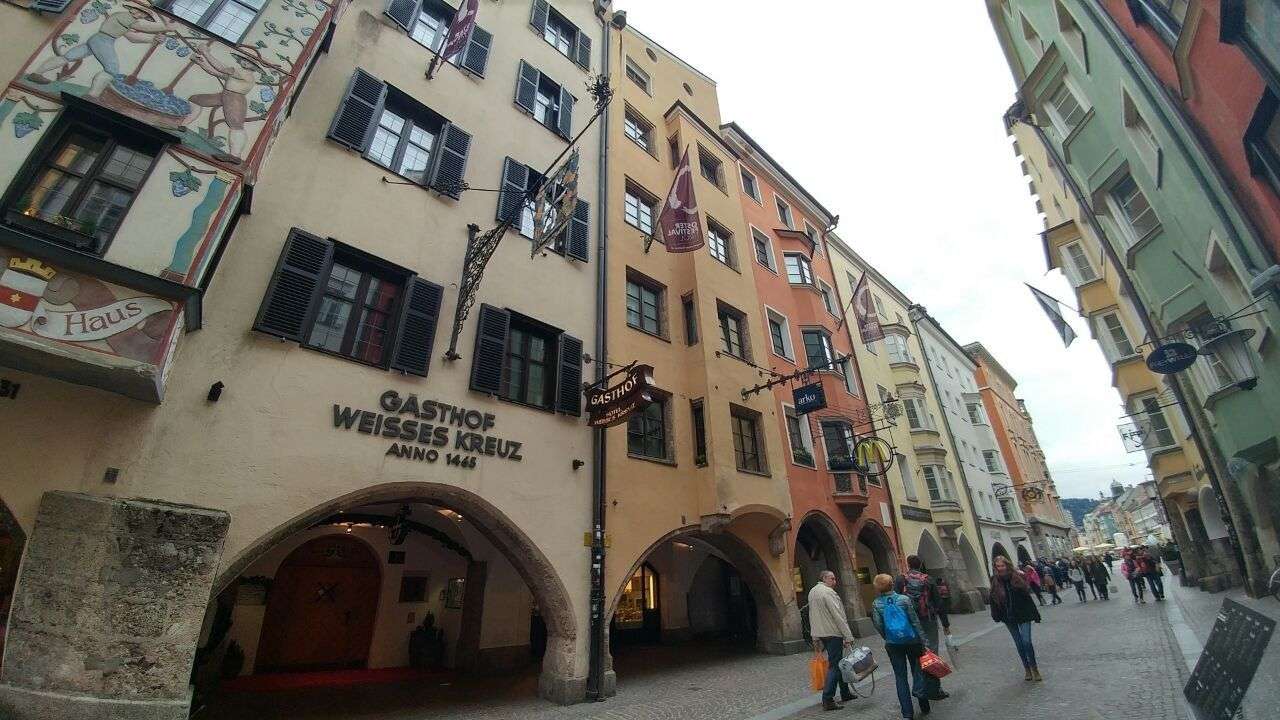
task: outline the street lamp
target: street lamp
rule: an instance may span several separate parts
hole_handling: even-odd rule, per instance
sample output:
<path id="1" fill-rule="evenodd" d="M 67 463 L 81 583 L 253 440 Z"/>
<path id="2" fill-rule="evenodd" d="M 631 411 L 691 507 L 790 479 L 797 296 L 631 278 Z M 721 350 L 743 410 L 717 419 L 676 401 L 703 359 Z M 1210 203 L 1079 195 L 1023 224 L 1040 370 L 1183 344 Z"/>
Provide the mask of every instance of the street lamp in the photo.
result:
<path id="1" fill-rule="evenodd" d="M 1231 329 L 1228 320 L 1210 322 L 1197 330 L 1203 339 L 1199 352 L 1203 355 L 1216 357 L 1241 389 L 1250 390 L 1257 386 L 1258 378 L 1256 362 L 1247 342 L 1257 333 L 1252 329 Z"/>

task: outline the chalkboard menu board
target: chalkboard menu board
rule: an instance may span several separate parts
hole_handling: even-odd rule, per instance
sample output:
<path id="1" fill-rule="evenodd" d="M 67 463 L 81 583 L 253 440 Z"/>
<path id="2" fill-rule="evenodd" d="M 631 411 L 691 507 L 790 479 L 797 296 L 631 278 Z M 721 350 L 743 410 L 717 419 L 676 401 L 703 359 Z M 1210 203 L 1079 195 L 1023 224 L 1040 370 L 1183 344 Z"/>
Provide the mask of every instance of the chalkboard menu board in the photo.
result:
<path id="1" fill-rule="evenodd" d="M 1197 720 L 1232 720 L 1239 709 L 1275 627 L 1275 621 L 1230 599 L 1225 598 L 1204 650 L 1184 690 L 1184 695 L 1193 709 Z"/>

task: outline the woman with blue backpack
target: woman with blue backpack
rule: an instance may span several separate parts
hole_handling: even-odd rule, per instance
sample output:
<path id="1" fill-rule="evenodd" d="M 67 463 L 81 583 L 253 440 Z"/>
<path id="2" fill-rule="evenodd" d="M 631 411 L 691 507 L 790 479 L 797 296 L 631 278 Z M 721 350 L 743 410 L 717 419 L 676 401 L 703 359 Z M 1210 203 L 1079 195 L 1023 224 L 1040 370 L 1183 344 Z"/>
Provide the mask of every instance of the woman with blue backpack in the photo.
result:
<path id="1" fill-rule="evenodd" d="M 1023 573 L 1015 569 L 1009 559 L 1003 556 L 996 556 L 993 562 L 994 574 L 991 580 L 991 617 L 996 622 L 1003 622 L 1009 630 L 1025 670 L 1025 681 L 1041 681 L 1032 640 L 1031 624 L 1042 622 L 1035 602 L 1032 598 L 1030 585 Z"/>
<path id="2" fill-rule="evenodd" d="M 873 603 L 871 615 L 874 626 L 885 642 L 885 649 L 893 669 L 901 712 L 904 719 L 914 718 L 913 695 L 918 699 L 921 714 L 928 714 L 931 708 L 926 692 L 925 680 L 919 663 L 920 657 L 924 650 L 924 630 L 911 599 L 907 596 L 894 591 L 894 579 L 886 574 L 878 574 L 872 581 L 878 596 Z M 910 685 L 907 679 L 910 671 Z"/>

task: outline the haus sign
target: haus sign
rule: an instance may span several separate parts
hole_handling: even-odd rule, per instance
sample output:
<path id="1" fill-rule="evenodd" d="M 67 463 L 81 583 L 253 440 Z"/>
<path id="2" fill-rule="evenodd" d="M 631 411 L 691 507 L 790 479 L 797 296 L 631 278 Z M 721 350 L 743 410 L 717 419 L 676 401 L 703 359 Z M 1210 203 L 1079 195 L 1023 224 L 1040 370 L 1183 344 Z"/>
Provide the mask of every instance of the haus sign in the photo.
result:
<path id="1" fill-rule="evenodd" d="M 394 440 L 383 455 L 420 462 L 435 463 L 443 459 L 446 464 L 469 469 L 474 468 L 479 458 L 484 456 L 517 462 L 522 460 L 522 443 L 497 436 L 491 432 L 496 426 L 495 414 L 453 405 L 436 400 L 421 400 L 415 395 L 401 396 L 395 390 L 386 390 L 378 399 L 378 412 L 336 404 L 332 405 L 334 428 Z"/>
<path id="2" fill-rule="evenodd" d="M 631 415 L 647 406 L 653 401 L 649 392 L 653 386 L 653 367 L 648 365 L 635 365 L 627 370 L 616 384 L 602 388 L 590 388 L 586 391 L 587 405 L 589 413 L 588 424 L 593 427 L 608 427 L 627 421 Z"/>

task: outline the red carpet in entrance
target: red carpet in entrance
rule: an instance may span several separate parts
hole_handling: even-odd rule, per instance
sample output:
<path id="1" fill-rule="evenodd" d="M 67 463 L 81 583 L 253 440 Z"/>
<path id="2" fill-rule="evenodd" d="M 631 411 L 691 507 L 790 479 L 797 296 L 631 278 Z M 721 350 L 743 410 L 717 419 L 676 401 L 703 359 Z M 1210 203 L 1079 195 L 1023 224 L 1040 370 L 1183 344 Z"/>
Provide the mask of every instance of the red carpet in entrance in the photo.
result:
<path id="1" fill-rule="evenodd" d="M 243 676 L 223 681 L 219 686 L 221 690 L 233 691 L 266 692 L 311 688 L 334 688 L 431 679 L 437 682 L 448 679 L 452 673 L 403 667 L 405 668 L 366 669 L 281 673 Z"/>

